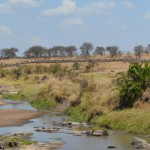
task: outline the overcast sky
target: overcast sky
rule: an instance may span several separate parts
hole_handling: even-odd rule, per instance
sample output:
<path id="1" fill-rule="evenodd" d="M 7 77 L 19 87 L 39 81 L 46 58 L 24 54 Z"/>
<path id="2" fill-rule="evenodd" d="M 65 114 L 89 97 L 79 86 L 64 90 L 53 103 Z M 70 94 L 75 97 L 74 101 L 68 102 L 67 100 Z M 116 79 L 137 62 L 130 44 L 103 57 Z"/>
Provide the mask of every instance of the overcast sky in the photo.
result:
<path id="1" fill-rule="evenodd" d="M 79 48 L 82 43 L 86 41 L 91 42 L 96 46 L 110 46 L 114 45 L 118 46 L 120 50 L 131 51 L 133 50 L 134 46 L 141 44 L 146 47 L 150 42 L 150 0 L 0 0 L 0 49 L 5 48 L 16 47 L 22 52 L 26 50 L 31 46 L 36 45 L 41 45 L 47 47 L 52 47 L 55 45 L 75 45 Z"/>

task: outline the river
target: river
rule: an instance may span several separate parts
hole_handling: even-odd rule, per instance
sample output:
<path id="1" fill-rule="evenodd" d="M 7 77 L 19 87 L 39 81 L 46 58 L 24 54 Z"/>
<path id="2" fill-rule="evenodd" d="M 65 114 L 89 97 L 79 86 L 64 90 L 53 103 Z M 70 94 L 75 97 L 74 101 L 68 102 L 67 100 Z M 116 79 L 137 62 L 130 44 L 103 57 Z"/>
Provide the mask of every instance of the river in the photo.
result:
<path id="1" fill-rule="evenodd" d="M 131 144 L 132 138 L 136 135 L 130 134 L 129 134 L 117 131 L 110 131 L 110 135 L 105 137 L 87 137 L 86 135 L 80 136 L 74 136 L 71 134 L 67 134 L 71 132 L 70 128 L 65 127 L 61 128 L 61 132 L 57 133 L 36 132 L 34 127 L 54 127 L 53 125 L 53 121 L 61 121 L 67 116 L 63 116 L 54 112 L 47 112 L 47 113 L 39 118 L 33 119 L 32 119 L 27 123 L 23 125 L 19 126 L 5 127 L 1 127 L 0 130 L 0 134 L 4 134 L 9 132 L 14 133 L 22 133 L 20 132 L 32 133 L 32 135 L 30 139 L 35 141 L 56 142 L 64 142 L 64 146 L 60 149 L 63 150 L 108 150 L 108 146 L 112 145 L 117 147 L 116 150 L 132 150 L 134 149 L 132 145 Z M 6 105 L 0 106 L 0 109 L 20 109 L 33 110 L 37 110 L 34 108 L 32 108 L 28 102 L 19 102 L 7 100 L 10 104 Z M 147 140 L 149 143 L 149 139 L 143 136 L 142 138 Z M 137 136 L 140 137 L 142 136 Z"/>

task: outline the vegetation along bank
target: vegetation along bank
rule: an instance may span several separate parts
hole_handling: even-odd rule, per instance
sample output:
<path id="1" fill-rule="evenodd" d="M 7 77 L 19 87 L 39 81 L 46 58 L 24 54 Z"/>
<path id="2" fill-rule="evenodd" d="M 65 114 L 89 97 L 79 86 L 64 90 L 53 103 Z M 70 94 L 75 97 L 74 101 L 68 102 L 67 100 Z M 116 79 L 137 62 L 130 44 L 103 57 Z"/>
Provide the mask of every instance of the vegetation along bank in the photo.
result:
<path id="1" fill-rule="evenodd" d="M 56 108 L 59 106 L 64 106 L 62 111 L 68 115 L 70 115 L 72 120 L 82 122 L 90 122 L 95 124 L 99 126 L 111 129 L 118 129 L 125 130 L 131 132 L 142 133 L 146 134 L 150 133 L 150 127 L 149 129 L 150 122 L 148 118 L 150 117 L 149 109 L 150 105 L 149 102 L 150 96 L 149 98 L 150 74 L 150 67 L 149 63 L 139 63 L 127 64 L 125 70 L 122 70 L 123 66 L 120 66 L 119 62 L 114 63 L 114 62 L 109 63 L 105 62 L 106 63 L 101 64 L 94 62 L 80 63 L 76 62 L 71 64 L 32 65 L 27 65 L 19 67 L 14 68 L 0 69 L 0 79 L 1 91 L 0 91 L 3 98 L 18 100 L 28 100 L 35 107 L 41 109 L 47 109 Z"/>

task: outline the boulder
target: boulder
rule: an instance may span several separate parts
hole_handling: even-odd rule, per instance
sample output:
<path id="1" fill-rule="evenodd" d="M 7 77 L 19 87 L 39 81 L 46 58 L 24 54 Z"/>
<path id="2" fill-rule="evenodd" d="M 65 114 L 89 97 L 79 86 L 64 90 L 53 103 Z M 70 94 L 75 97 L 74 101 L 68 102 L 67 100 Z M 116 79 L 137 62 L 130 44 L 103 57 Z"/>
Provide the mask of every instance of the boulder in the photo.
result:
<path id="1" fill-rule="evenodd" d="M 87 131 L 86 134 L 88 136 L 107 136 L 108 134 L 109 133 L 105 130 L 96 130 L 92 131 Z"/>
<path id="2" fill-rule="evenodd" d="M 46 128 L 44 127 L 40 129 L 39 128 L 34 131 L 40 132 L 44 132 L 53 133 L 59 132 L 59 129 L 53 128 Z"/>
<path id="3" fill-rule="evenodd" d="M 113 146 L 109 146 L 106 148 L 111 149 L 118 148 L 114 146 Z"/>
<path id="4" fill-rule="evenodd" d="M 135 137 L 132 139 L 132 143 L 130 144 L 134 145 L 137 149 L 142 148 L 150 148 L 150 144 L 148 143 L 144 140 L 137 137 Z"/>
<path id="5" fill-rule="evenodd" d="M 0 142 L 0 149 L 3 150 L 5 147 L 5 143 L 4 142 Z"/>

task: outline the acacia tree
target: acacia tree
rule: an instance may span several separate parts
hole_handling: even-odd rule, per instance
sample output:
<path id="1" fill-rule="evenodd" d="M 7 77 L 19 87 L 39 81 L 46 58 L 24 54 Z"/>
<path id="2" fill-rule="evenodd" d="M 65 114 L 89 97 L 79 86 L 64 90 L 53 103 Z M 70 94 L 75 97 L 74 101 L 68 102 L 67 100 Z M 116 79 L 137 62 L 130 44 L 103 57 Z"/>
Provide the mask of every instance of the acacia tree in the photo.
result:
<path id="1" fill-rule="evenodd" d="M 110 46 L 106 47 L 106 48 L 109 53 L 111 57 L 116 57 L 117 56 L 119 47 L 115 46 Z"/>
<path id="2" fill-rule="evenodd" d="M 150 45 L 149 43 L 147 47 L 146 47 L 144 51 L 147 55 L 148 56 L 150 52 Z"/>
<path id="3" fill-rule="evenodd" d="M 67 56 L 72 57 L 73 57 L 77 49 L 76 47 L 72 45 L 73 46 L 67 46 L 66 48 L 66 52 Z"/>
<path id="4" fill-rule="evenodd" d="M 91 51 L 92 51 L 94 47 L 93 48 L 93 44 L 88 42 L 84 42 L 80 47 L 82 54 L 82 55 L 87 56 L 89 56 Z"/>
<path id="5" fill-rule="evenodd" d="M 46 52 L 46 48 L 45 48 L 41 46 L 34 46 L 30 47 L 27 51 L 24 52 L 25 57 L 30 57 L 33 58 L 31 57 L 38 58 L 44 56 Z"/>
<path id="6" fill-rule="evenodd" d="M 48 48 L 46 51 L 46 53 L 49 58 L 53 56 L 53 48 Z"/>
<path id="7" fill-rule="evenodd" d="M 16 48 L 12 47 L 12 48 L 9 49 L 9 48 L 2 49 L 1 52 L 1 57 L 4 58 L 15 58 L 16 56 L 16 54 L 19 50 Z"/>
<path id="8" fill-rule="evenodd" d="M 134 52 L 136 57 L 141 58 L 141 55 L 144 50 L 144 47 L 141 45 L 136 46 L 134 48 Z"/>
<path id="9" fill-rule="evenodd" d="M 95 54 L 100 54 L 102 57 L 105 51 L 105 48 L 103 47 L 96 47 L 95 52 Z"/>

